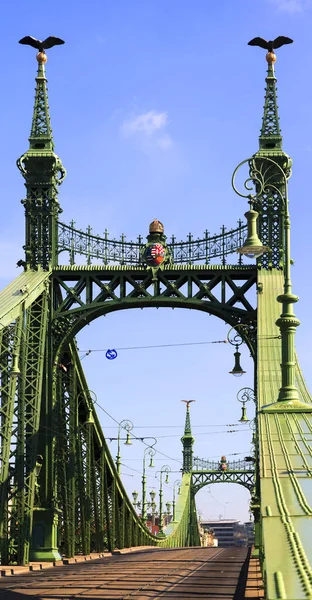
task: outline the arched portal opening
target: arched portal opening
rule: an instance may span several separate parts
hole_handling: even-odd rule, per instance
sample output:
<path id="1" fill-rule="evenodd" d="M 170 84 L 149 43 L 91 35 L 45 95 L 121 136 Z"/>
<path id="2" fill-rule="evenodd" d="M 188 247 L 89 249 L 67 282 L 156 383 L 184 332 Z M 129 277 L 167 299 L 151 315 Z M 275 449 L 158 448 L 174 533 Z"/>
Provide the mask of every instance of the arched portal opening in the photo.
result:
<path id="1" fill-rule="evenodd" d="M 208 485 L 200 489 L 196 496 L 196 504 L 200 523 L 203 530 L 213 530 L 214 536 L 218 541 L 219 547 L 234 546 L 250 546 L 253 541 L 253 519 L 252 515 L 249 511 L 249 505 L 251 494 L 246 488 L 240 485 L 231 483 L 222 483 L 216 484 Z"/>
<path id="2" fill-rule="evenodd" d="M 81 330 L 77 336 L 78 347 L 89 388 L 96 394 L 96 409 L 106 438 L 113 458 L 117 456 L 118 423 L 130 418 L 134 426 L 131 432 L 131 445 L 125 445 L 126 431 L 120 429 L 121 475 L 130 499 L 133 491 L 138 491 L 138 502 L 141 498 L 143 458 L 144 449 L 157 438 L 154 468 L 149 468 L 149 457 L 146 462 L 146 481 L 147 501 L 150 502 L 150 492 L 156 491 L 155 503 L 158 504 L 159 478 L 154 475 L 165 465 L 170 465 L 169 482 L 163 484 L 164 503 L 172 503 L 177 500 L 178 484 L 174 485 L 181 477 L 182 457 L 181 437 L 184 429 L 185 407 L 180 400 L 191 399 L 197 400 L 191 407 L 192 432 L 195 439 L 193 455 L 205 459 L 218 460 L 223 453 L 230 458 L 241 458 L 249 454 L 252 432 L 248 423 L 241 423 L 241 406 L 235 397 L 241 387 L 253 387 L 254 365 L 248 349 L 244 343 L 241 347 L 241 362 L 246 374 L 237 379 L 228 373 L 234 366 L 233 349 L 225 340 L 230 326 L 213 316 L 194 310 L 146 308 L 142 310 L 122 310 L 100 317 Z M 105 356 L 108 349 L 116 349 L 118 358 L 110 360 Z M 248 406 L 247 414 L 250 421 L 254 416 L 254 406 Z"/>

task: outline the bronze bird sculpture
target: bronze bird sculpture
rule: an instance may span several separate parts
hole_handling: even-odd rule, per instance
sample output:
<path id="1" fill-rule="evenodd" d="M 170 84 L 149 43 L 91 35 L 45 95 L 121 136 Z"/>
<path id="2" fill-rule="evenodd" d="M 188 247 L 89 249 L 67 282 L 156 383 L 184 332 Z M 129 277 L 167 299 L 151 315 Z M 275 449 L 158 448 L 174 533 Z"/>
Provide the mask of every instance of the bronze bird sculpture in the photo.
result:
<path id="1" fill-rule="evenodd" d="M 191 403 L 196 401 L 194 400 L 182 400 L 180 401 L 186 403 L 187 407 L 188 408 L 190 404 Z"/>
<path id="2" fill-rule="evenodd" d="M 284 36 L 279 36 L 273 40 L 267 41 L 260 37 L 256 37 L 252 39 L 252 40 L 248 42 L 248 45 L 253 46 L 258 46 L 262 48 L 267 50 L 270 53 L 274 53 L 274 49 L 277 49 L 286 44 L 294 43 L 293 42 L 293 40 L 288 37 Z"/>
<path id="3" fill-rule="evenodd" d="M 18 41 L 20 44 L 29 45 L 35 48 L 40 52 L 45 53 L 45 50 L 51 48 L 56 45 L 64 44 L 65 43 L 62 39 L 52 36 L 50 36 L 43 41 L 37 39 L 31 36 L 27 36 Z"/>

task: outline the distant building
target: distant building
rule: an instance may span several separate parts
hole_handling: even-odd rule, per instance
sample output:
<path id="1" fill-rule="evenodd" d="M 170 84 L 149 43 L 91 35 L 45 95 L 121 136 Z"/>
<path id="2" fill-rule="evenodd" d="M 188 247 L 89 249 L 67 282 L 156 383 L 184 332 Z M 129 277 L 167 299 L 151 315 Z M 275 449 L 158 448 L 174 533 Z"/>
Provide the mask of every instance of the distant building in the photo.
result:
<path id="1" fill-rule="evenodd" d="M 242 546 L 253 545 L 253 539 L 252 535 L 253 531 L 253 523 L 242 524 L 238 520 L 226 519 L 219 520 L 202 521 L 201 525 L 204 529 L 213 530 L 214 536 L 218 541 L 218 547 Z M 246 529 L 248 524 L 248 530 Z"/>

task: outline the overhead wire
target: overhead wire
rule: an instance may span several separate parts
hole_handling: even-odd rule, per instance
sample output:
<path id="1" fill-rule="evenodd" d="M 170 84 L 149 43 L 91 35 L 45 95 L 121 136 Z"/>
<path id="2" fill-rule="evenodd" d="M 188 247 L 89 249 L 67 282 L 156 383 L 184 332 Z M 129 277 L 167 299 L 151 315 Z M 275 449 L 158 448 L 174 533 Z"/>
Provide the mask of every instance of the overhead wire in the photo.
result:
<path id="1" fill-rule="evenodd" d="M 113 349 L 117 351 L 148 349 L 159 348 L 172 347 L 189 346 L 204 345 L 211 344 L 228 343 L 228 340 L 223 340 L 207 341 L 197 342 L 193 342 L 175 343 L 165 344 L 151 345 L 141 346 L 121 347 L 117 347 Z M 107 352 L 108 348 L 102 348 L 98 349 L 79 350 L 84 354 L 80 359 L 81 360 L 92 353 L 97 352 Z"/>
<path id="2" fill-rule="evenodd" d="M 93 403 L 95 404 L 106 414 L 119 426 L 119 422 L 98 403 L 97 398 L 96 400 L 92 399 Z M 182 461 L 171 457 L 168 455 L 155 448 L 154 448 L 157 453 L 172 461 L 177 462 L 182 465 Z M 131 430 L 129 432 L 130 436 L 138 441 L 142 443 L 147 447 L 151 446 L 150 445 L 150 444 L 145 443 L 143 439 L 134 435 Z"/>
<path id="3" fill-rule="evenodd" d="M 244 423 L 236 422 L 238 423 L 222 424 L 198 425 L 193 425 L 192 423 L 192 429 L 196 428 L 215 427 L 221 427 L 244 426 Z M 153 429 L 157 429 L 159 428 L 163 429 L 168 428 L 177 428 L 181 429 L 181 425 L 149 425 L 139 426 L 135 425 L 136 429 L 149 429 L 149 428 Z M 104 428 L 107 429 L 111 429 L 114 427 L 112 426 L 108 426 Z"/>
<path id="4" fill-rule="evenodd" d="M 120 351 L 136 350 L 147 349 L 161 348 L 172 347 L 193 346 L 213 344 L 229 343 L 229 339 L 222 339 L 224 340 L 219 340 L 192 342 L 184 342 L 176 343 L 160 344 L 139 346 L 123 347 L 117 347 L 113 349 L 119 352 Z M 109 348 L 94 348 L 96 349 L 80 350 L 83 355 L 80 359 L 81 360 L 92 353 L 99 352 L 107 352 Z M 268 336 L 258 336 L 258 340 L 267 339 L 281 339 L 281 335 L 277 335 L 273 336 L 272 335 Z"/>

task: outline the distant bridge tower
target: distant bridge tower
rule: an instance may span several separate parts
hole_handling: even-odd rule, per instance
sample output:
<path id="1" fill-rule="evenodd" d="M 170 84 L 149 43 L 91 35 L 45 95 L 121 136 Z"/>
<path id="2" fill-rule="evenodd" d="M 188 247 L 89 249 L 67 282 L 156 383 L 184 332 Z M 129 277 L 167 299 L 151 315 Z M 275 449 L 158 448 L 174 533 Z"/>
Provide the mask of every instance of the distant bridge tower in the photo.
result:
<path id="1" fill-rule="evenodd" d="M 186 403 L 186 413 L 184 433 L 181 439 L 183 446 L 183 451 L 182 449 L 183 457 L 183 464 L 182 473 L 191 473 L 192 469 L 193 445 L 195 440 L 192 435 L 191 426 L 190 416 L 190 412 L 189 405 L 196 400 L 181 400 Z"/>

